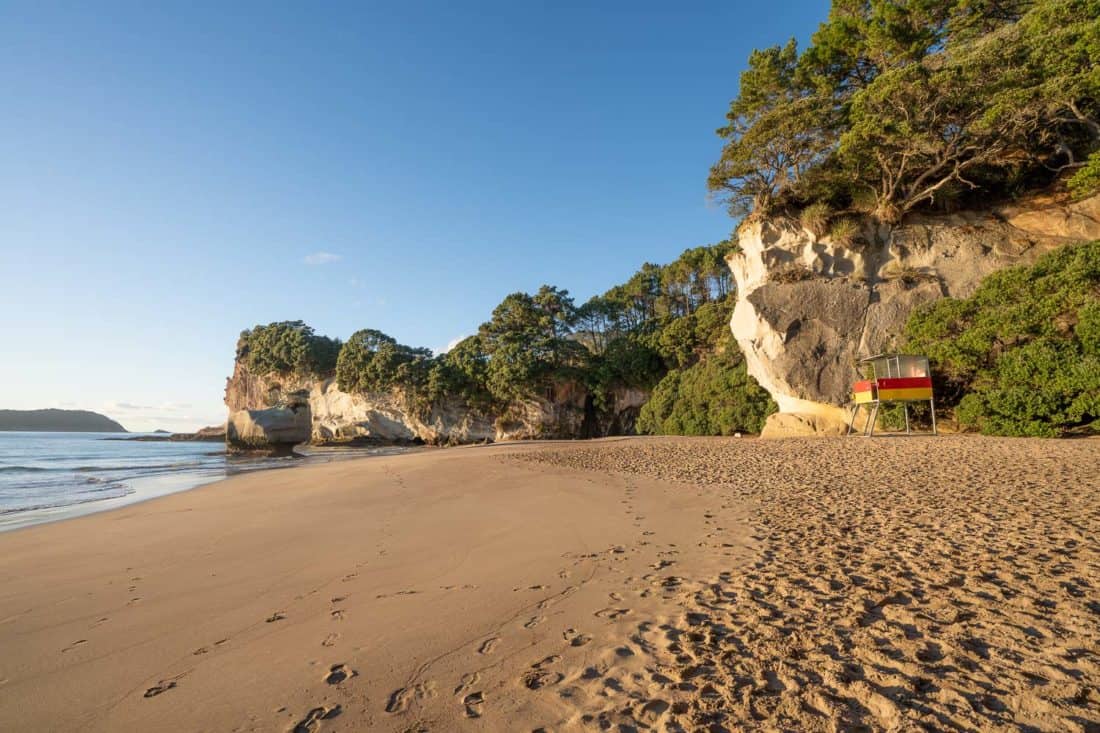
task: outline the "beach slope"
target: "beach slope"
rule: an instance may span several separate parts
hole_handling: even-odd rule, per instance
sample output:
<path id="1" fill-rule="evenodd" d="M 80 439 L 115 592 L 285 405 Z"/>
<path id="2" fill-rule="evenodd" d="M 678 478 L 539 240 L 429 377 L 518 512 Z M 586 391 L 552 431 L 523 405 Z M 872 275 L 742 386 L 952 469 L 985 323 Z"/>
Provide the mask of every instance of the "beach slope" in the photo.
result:
<path id="1" fill-rule="evenodd" d="M 1090 440 L 1060 442 L 949 437 L 867 440 L 630 439 L 449 449 L 251 474 L 112 512 L 0 534 L 0 730 L 260 730 L 327 731 L 647 729 L 994 729 L 1093 730 L 1100 722 L 1100 550 L 1100 443 Z"/>

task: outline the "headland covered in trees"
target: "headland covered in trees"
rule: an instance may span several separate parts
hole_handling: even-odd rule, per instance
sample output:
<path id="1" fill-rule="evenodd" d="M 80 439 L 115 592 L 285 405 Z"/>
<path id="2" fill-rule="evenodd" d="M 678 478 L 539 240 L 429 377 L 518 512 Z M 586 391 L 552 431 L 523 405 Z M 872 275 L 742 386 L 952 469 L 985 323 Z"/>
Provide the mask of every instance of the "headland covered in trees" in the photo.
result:
<path id="1" fill-rule="evenodd" d="M 112 432 L 123 433 L 127 431 L 121 424 L 101 414 L 84 410 L 74 410 L 50 408 L 38 410 L 0 410 L 0 431 L 57 432 Z"/>
<path id="2" fill-rule="evenodd" d="M 547 285 L 534 294 L 519 292 L 507 295 L 477 332 L 443 354 L 401 344 L 392 337 L 371 328 L 358 331 L 345 341 L 318 334 L 302 322 L 281 322 L 257 326 L 240 334 L 236 357 L 253 375 L 281 374 L 321 380 L 334 377 L 341 391 L 353 393 L 397 393 L 408 409 L 425 411 L 443 399 L 455 399 L 485 413 L 500 412 L 515 402 L 540 396 L 554 384 L 571 383 L 591 394 L 595 409 L 602 409 L 612 388 L 633 388 L 655 395 L 641 409 L 636 428 L 643 432 L 703 435 L 758 431 L 774 404 L 746 373 L 743 360 L 730 332 L 731 277 L 724 258 L 732 246 L 731 242 L 688 249 L 675 262 L 662 266 L 647 263 L 629 280 L 578 306 L 567 290 Z"/>

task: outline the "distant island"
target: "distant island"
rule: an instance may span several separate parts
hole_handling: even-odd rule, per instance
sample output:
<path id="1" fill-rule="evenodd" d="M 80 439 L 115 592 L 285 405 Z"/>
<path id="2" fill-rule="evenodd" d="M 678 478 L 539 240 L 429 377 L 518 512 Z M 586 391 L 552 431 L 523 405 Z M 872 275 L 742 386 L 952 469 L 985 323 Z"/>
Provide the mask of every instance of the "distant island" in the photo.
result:
<path id="1" fill-rule="evenodd" d="M 123 433 L 128 432 L 121 424 L 101 414 L 84 410 L 45 409 L 35 410 L 8 410 L 0 409 L 0 431 L 67 432 L 108 432 Z"/>
<path id="2" fill-rule="evenodd" d="M 226 429 L 224 425 L 207 426 L 193 433 L 175 433 L 164 430 L 156 430 L 151 434 L 121 437 L 106 437 L 101 440 L 115 441 L 162 442 L 225 442 L 226 436 Z"/>

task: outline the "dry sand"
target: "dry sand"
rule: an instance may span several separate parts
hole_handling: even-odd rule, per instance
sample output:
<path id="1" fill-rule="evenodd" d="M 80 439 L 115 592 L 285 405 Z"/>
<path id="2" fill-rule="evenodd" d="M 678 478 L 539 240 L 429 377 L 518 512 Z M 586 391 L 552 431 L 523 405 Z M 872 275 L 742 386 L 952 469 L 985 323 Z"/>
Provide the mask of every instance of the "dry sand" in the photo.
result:
<path id="1" fill-rule="evenodd" d="M 1100 442 L 921 437 L 833 440 L 640 439 L 454 449 L 253 474 L 111 512 L 0 535 L 0 730 L 182 731 L 533 730 L 1100 730 Z"/>

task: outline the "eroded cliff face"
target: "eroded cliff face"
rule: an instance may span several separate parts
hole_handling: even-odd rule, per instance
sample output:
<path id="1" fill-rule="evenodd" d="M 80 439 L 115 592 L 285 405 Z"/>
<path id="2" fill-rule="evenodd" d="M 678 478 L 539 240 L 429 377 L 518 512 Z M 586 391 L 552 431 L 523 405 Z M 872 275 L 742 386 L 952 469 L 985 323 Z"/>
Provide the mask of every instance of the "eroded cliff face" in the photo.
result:
<path id="1" fill-rule="evenodd" d="M 517 402 L 500 411 L 487 412 L 476 409 L 456 399 L 445 400 L 422 411 L 410 409 L 400 392 L 358 394 L 341 391 L 335 379 L 313 380 L 295 376 L 254 375 L 239 361 L 226 385 L 225 400 L 232 424 L 237 415 L 304 402 L 309 409 L 310 443 L 325 444 L 359 441 L 376 441 L 380 443 L 422 442 L 435 445 L 460 444 L 543 438 L 582 438 L 632 433 L 638 412 L 648 397 L 648 393 L 630 389 L 615 390 L 606 409 L 597 411 L 590 395 L 580 386 L 569 382 L 556 385 L 543 397 Z"/>
<path id="2" fill-rule="evenodd" d="M 776 218 L 744 224 L 738 232 L 740 251 L 727 258 L 737 286 L 737 302 L 730 322 L 733 334 L 744 352 L 749 373 L 770 393 L 782 412 L 813 416 L 812 420 L 775 419 L 768 422 L 777 432 L 790 432 L 793 424 L 809 426 L 803 432 L 837 432 L 845 425 L 847 401 L 859 358 L 891 349 L 913 309 L 940 297 L 968 297 L 986 275 L 1006 267 L 1030 263 L 1051 249 L 1081 241 L 1100 239 L 1100 195 L 1074 204 L 1048 196 L 986 211 L 937 216 L 912 216 L 893 228 L 865 223 L 859 233 L 842 243 L 817 235 L 792 218 Z"/>

